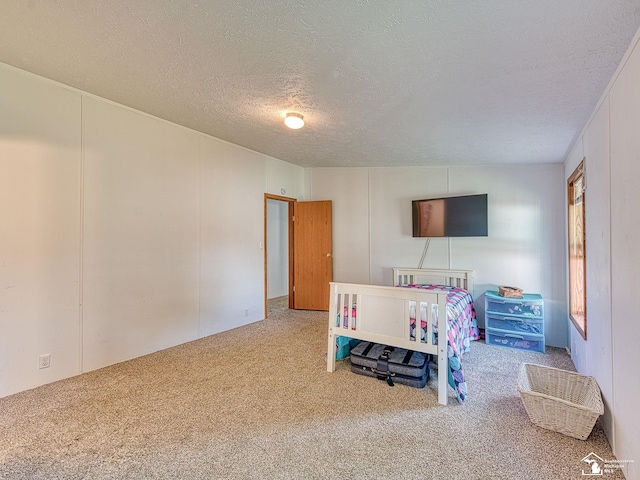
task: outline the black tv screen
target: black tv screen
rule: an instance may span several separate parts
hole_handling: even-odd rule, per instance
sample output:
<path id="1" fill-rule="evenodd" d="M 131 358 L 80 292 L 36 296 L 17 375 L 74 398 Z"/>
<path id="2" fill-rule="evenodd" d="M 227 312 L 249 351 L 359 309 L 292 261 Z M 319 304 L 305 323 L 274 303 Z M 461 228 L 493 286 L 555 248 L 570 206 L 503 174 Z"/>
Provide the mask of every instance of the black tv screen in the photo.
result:
<path id="1" fill-rule="evenodd" d="M 488 194 L 459 196 L 419 200 L 412 200 L 413 237 L 451 237 L 488 236 Z"/>

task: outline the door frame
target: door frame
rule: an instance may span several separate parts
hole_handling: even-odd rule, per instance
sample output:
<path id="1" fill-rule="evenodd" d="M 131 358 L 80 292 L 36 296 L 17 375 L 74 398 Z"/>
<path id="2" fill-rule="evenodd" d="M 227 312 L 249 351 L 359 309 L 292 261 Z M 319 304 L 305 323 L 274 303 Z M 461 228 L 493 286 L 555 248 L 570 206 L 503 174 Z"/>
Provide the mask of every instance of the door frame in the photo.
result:
<path id="1" fill-rule="evenodd" d="M 268 279 L 267 238 L 267 200 L 274 200 L 288 203 L 288 239 L 289 243 L 288 256 L 288 272 L 289 280 L 288 284 L 289 296 L 289 308 L 293 307 L 293 255 L 293 204 L 298 201 L 296 198 L 288 197 L 265 193 L 264 196 L 264 226 L 263 230 L 264 240 L 264 304 L 265 320 L 268 316 Z"/>

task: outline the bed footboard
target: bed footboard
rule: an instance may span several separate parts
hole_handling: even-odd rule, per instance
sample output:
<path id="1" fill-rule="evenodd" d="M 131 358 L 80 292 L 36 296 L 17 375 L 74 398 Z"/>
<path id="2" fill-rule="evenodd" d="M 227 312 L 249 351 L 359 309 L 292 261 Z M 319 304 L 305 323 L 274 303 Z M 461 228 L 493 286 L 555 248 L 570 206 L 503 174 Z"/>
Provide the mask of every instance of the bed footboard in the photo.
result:
<path id="1" fill-rule="evenodd" d="M 330 295 L 327 364 L 327 372 L 335 371 L 336 339 L 338 335 L 436 355 L 438 359 L 438 399 L 440 404 L 447 405 L 448 366 L 447 343 L 447 292 L 427 291 L 420 289 L 330 282 Z M 427 322 L 426 341 L 421 341 L 420 328 L 421 318 L 425 320 L 425 312 Z M 411 338 L 410 324 L 412 317 L 416 319 L 415 339 Z M 437 325 L 438 337 L 443 341 L 433 344 L 433 324 Z"/>

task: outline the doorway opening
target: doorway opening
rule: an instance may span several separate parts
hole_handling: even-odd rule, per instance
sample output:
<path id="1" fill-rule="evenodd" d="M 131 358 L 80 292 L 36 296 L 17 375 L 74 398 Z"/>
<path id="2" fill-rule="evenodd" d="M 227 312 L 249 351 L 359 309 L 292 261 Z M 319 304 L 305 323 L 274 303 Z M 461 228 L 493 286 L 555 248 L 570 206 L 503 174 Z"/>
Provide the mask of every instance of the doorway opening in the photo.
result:
<path id="1" fill-rule="evenodd" d="M 291 223 L 292 221 L 294 198 L 265 194 L 264 203 L 264 263 L 265 277 L 264 281 L 265 301 L 265 318 L 271 315 L 291 307 L 292 298 L 291 291 L 292 287 L 291 283 L 293 263 L 292 259 L 293 231 Z"/>
<path id="2" fill-rule="evenodd" d="M 288 303 L 288 309 L 315 310 L 329 311 L 329 285 L 332 280 L 332 204 L 330 200 L 297 202 L 294 198 L 265 194 L 264 209 L 264 303 L 265 319 L 269 314 L 269 299 L 279 298 L 281 302 Z M 286 294 L 289 299 L 282 299 Z"/>

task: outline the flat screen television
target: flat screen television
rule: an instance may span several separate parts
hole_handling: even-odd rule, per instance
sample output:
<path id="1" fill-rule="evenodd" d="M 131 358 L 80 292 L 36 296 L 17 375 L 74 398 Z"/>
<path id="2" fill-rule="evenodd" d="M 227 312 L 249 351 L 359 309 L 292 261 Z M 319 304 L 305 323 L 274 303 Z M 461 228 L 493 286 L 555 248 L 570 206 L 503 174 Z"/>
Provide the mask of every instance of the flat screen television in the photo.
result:
<path id="1" fill-rule="evenodd" d="M 458 196 L 418 200 L 412 200 L 413 237 L 453 237 L 488 236 L 488 195 L 484 194 L 474 195 Z"/>

